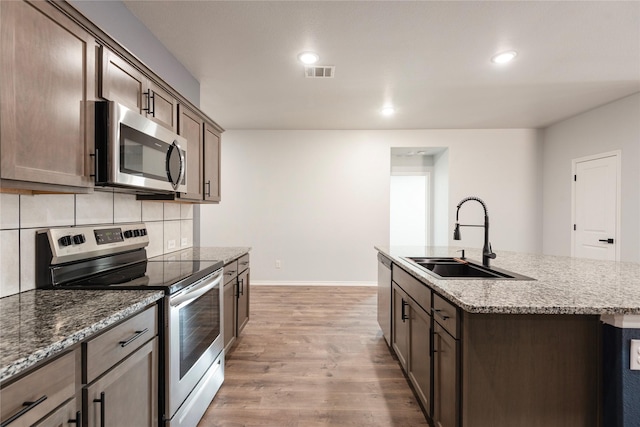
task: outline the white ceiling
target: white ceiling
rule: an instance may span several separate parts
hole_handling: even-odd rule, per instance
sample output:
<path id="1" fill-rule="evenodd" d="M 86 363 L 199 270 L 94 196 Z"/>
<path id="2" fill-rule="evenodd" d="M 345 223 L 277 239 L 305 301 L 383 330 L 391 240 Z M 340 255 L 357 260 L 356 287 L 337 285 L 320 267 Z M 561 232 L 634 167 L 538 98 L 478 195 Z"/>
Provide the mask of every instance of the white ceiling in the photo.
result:
<path id="1" fill-rule="evenodd" d="M 540 128 L 640 90 L 640 1 L 215 1 L 123 1 L 127 6 L 201 83 L 201 108 L 225 129 L 411 129 L 434 128 Z M 305 79 L 302 65 L 296 61 L 297 54 L 308 49 L 321 55 L 319 64 L 336 66 L 334 79 Z M 520 54 L 511 64 L 499 66 L 489 62 L 494 53 L 514 49 Z M 394 104 L 398 114 L 385 118 L 378 113 L 385 103 Z"/>

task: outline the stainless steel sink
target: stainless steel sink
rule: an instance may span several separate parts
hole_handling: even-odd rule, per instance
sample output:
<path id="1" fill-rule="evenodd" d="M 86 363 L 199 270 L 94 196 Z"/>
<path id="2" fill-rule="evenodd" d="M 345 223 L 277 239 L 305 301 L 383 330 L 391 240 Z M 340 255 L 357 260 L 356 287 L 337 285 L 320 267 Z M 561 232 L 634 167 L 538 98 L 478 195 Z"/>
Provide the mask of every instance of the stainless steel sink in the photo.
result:
<path id="1" fill-rule="evenodd" d="M 468 260 L 462 260 L 458 258 L 438 257 L 404 257 L 409 261 L 431 275 L 439 279 L 484 279 L 513 280 L 535 280 L 535 279 L 505 270 L 493 267 L 486 267 L 478 263 Z"/>

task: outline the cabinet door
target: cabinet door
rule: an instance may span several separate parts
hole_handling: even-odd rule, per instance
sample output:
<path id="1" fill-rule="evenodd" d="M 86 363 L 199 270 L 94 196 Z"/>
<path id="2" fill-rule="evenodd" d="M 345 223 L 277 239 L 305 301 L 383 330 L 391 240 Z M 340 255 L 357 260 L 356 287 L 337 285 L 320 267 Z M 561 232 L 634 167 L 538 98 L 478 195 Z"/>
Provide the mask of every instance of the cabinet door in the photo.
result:
<path id="1" fill-rule="evenodd" d="M 224 326 L 224 338 L 225 354 L 228 354 L 228 351 L 235 341 L 236 333 L 236 309 L 237 311 L 236 302 L 236 294 L 237 280 L 233 279 L 225 284 L 223 290 L 223 304 Z"/>
<path id="2" fill-rule="evenodd" d="M 33 425 L 35 427 L 77 427 L 81 425 L 81 413 L 78 409 L 77 400 L 73 398 L 46 417 Z"/>
<path id="3" fill-rule="evenodd" d="M 236 335 L 239 336 L 249 320 L 250 291 L 249 280 L 250 275 L 249 273 L 249 269 L 247 269 L 238 276 L 238 295 L 237 302 L 238 306 L 237 311 L 237 331 Z"/>
<path id="4" fill-rule="evenodd" d="M 204 163 L 204 201 L 219 202 L 221 199 L 220 176 L 220 160 L 221 148 L 220 135 L 211 124 L 205 122 L 204 133 Z"/>
<path id="5" fill-rule="evenodd" d="M 147 113 L 147 117 L 159 124 L 177 133 L 178 129 L 177 101 L 173 96 L 161 87 L 150 81 L 148 83 L 148 89 L 151 95 L 149 110 Z"/>
<path id="6" fill-rule="evenodd" d="M 203 201 L 202 168 L 203 130 L 203 120 L 199 115 L 182 105 L 179 105 L 179 134 L 187 139 L 187 166 L 186 177 L 187 193 L 180 193 L 180 198 L 197 201 Z"/>
<path id="7" fill-rule="evenodd" d="M 157 338 L 154 338 L 138 350 L 94 382 L 83 389 L 83 402 L 86 415 L 86 421 L 83 425 L 90 427 L 118 426 L 157 427 L 158 423 L 157 410 L 158 395 L 156 378 L 157 374 Z"/>
<path id="8" fill-rule="evenodd" d="M 457 427 L 459 424 L 458 396 L 457 341 L 452 337 L 438 324 L 434 322 L 434 383 L 433 406 L 433 415 L 432 417 L 436 427 Z"/>
<path id="9" fill-rule="evenodd" d="M 392 289 L 392 346 L 405 372 L 407 371 L 409 331 L 410 313 L 409 299 L 405 292 L 394 283 Z"/>
<path id="10" fill-rule="evenodd" d="M 95 100 L 96 60 L 96 42 L 93 37 L 47 2 L 1 1 L 0 6 L 0 133 L 1 149 L 0 178 L 5 179 L 80 187 L 91 187 L 87 146 L 87 100 Z"/>
<path id="11" fill-rule="evenodd" d="M 412 383 L 417 394 L 427 412 L 430 414 L 431 386 L 431 318 L 426 311 L 425 311 L 412 301 L 410 315 L 410 327 L 408 373 L 409 378 Z"/>
<path id="12" fill-rule="evenodd" d="M 115 101 L 136 112 L 142 114 L 148 103 L 148 98 L 144 93 L 146 89 L 146 78 L 141 72 L 119 56 L 107 49 L 103 47 L 101 56 L 102 66 L 101 97 L 108 100 Z"/>

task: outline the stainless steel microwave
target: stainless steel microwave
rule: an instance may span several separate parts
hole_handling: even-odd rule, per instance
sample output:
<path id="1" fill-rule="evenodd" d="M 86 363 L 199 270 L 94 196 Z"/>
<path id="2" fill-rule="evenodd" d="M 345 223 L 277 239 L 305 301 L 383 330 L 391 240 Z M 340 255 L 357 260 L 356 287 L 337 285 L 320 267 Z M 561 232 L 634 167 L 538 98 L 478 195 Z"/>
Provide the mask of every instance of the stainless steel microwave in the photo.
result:
<path id="1" fill-rule="evenodd" d="M 186 192 L 187 140 L 125 106 L 112 101 L 95 102 L 95 184 L 101 186 L 112 186 L 132 189 L 140 193 L 169 192 Z"/>

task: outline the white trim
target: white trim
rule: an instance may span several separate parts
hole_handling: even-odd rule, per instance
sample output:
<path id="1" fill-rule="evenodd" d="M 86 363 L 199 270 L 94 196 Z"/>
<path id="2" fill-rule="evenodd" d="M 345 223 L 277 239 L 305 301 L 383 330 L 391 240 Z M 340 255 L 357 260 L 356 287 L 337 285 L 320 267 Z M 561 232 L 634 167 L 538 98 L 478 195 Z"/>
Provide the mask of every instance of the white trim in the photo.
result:
<path id="1" fill-rule="evenodd" d="M 571 247 L 571 257 L 575 257 L 575 230 L 573 230 L 573 224 L 575 224 L 575 191 L 576 181 L 572 178 L 575 176 L 578 163 L 610 157 L 616 157 L 616 170 L 617 174 L 616 181 L 616 226 L 615 235 L 616 249 L 615 260 L 620 261 L 621 239 L 621 232 L 620 228 L 621 220 L 621 182 L 622 178 L 621 171 L 621 150 L 615 150 L 609 152 L 572 159 L 571 188 Z"/>
<path id="2" fill-rule="evenodd" d="M 627 329 L 640 329 L 640 315 L 601 315 L 600 320 L 604 323 L 618 328 Z"/>
<path id="3" fill-rule="evenodd" d="M 338 286 L 377 286 L 377 282 L 366 282 L 344 281 L 335 282 L 329 281 L 271 281 L 257 280 L 251 279 L 251 286 L 257 285 L 258 286 L 264 285 L 269 286 Z"/>

